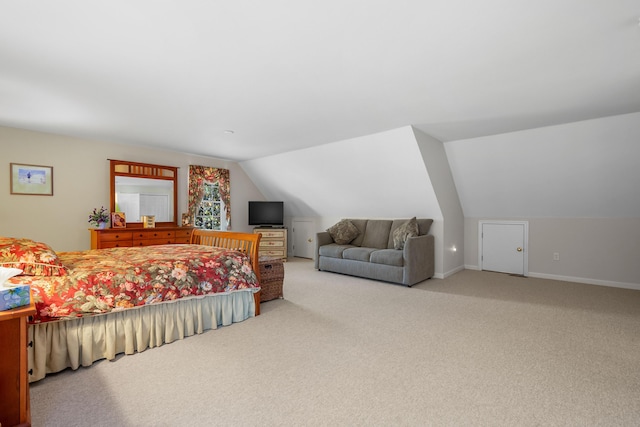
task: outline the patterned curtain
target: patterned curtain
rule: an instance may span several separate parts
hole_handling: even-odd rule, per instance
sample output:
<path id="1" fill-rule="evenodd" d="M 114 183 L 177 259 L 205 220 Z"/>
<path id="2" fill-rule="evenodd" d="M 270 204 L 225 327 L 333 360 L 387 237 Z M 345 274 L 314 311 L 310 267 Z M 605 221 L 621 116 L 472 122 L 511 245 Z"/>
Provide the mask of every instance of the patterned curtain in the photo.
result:
<path id="1" fill-rule="evenodd" d="M 193 223 L 195 216 L 204 196 L 204 182 L 217 183 L 219 187 L 220 196 L 226 208 L 226 215 L 227 229 L 231 230 L 230 181 L 229 169 L 225 169 L 201 166 L 193 165 L 189 165 L 189 177 L 188 210 L 190 221 Z"/>

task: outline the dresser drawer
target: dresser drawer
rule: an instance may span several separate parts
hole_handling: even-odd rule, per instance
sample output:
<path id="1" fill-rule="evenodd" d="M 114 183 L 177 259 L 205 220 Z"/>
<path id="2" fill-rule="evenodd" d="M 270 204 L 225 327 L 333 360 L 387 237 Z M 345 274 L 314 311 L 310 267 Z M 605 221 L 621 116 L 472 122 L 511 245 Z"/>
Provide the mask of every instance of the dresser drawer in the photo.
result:
<path id="1" fill-rule="evenodd" d="M 267 249 L 260 249 L 259 253 L 261 257 L 262 256 L 267 256 L 271 257 L 284 258 L 286 257 L 285 250 L 283 249 L 276 249 L 271 248 Z"/>
<path id="2" fill-rule="evenodd" d="M 282 240 L 261 240 L 260 243 L 260 247 L 280 247 L 280 248 L 284 247 L 284 243 L 286 243 Z"/>
<path id="3" fill-rule="evenodd" d="M 127 239 L 129 240 L 116 241 L 118 240 L 112 241 L 107 241 L 103 240 L 100 245 L 101 250 L 102 249 L 118 247 L 131 247 L 132 243 L 131 239 Z"/>
<path id="4" fill-rule="evenodd" d="M 124 240 L 124 241 L 133 239 L 132 238 L 132 232 L 122 231 L 124 232 L 112 233 L 105 233 L 100 236 L 101 243 L 102 242 L 108 242 L 119 241 Z"/>
<path id="5" fill-rule="evenodd" d="M 285 236 L 285 231 L 283 230 L 261 230 L 256 232 L 262 234 L 262 238 L 274 238 L 283 239 Z"/>
<path id="6" fill-rule="evenodd" d="M 185 230 L 176 230 L 175 233 L 176 243 L 183 243 L 183 242 L 178 242 L 179 239 L 186 239 L 186 242 L 184 242 L 185 243 L 189 243 L 193 229 L 187 229 Z"/>
<path id="7" fill-rule="evenodd" d="M 159 230 L 155 230 L 149 231 L 150 230 L 138 231 L 133 232 L 133 240 L 144 239 L 168 239 L 166 238 L 173 239 L 175 236 L 175 232 L 172 230 L 163 230 L 157 229 Z"/>
<path id="8" fill-rule="evenodd" d="M 168 238 L 162 239 L 134 239 L 133 242 L 133 246 L 149 246 L 156 245 L 171 244 L 175 243 L 175 239 L 173 238 Z"/>

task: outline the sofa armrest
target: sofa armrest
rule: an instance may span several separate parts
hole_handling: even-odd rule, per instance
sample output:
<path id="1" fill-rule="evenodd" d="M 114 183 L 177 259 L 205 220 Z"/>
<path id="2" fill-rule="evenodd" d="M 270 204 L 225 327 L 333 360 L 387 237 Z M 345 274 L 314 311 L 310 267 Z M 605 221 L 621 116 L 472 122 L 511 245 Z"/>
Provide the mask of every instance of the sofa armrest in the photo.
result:
<path id="1" fill-rule="evenodd" d="M 333 243 L 333 239 L 329 233 L 325 231 L 316 233 L 315 250 L 315 268 L 318 269 L 319 267 L 319 249 L 321 246 Z"/>
<path id="2" fill-rule="evenodd" d="M 424 235 L 420 236 L 407 238 L 403 251 L 404 267 L 404 273 L 403 284 L 410 286 L 414 284 L 427 279 L 433 277 L 435 270 L 435 244 L 433 235 Z"/>

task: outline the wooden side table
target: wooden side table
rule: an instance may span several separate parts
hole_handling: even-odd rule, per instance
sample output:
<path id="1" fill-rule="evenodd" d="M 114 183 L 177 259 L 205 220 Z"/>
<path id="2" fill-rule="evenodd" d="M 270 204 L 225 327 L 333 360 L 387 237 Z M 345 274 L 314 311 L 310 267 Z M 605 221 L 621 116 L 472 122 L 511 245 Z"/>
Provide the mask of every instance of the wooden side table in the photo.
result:
<path id="1" fill-rule="evenodd" d="M 36 314 L 35 304 L 32 299 L 30 305 L 0 312 L 0 426 L 30 425 L 31 421 L 28 376 L 27 339 L 27 317 Z"/>

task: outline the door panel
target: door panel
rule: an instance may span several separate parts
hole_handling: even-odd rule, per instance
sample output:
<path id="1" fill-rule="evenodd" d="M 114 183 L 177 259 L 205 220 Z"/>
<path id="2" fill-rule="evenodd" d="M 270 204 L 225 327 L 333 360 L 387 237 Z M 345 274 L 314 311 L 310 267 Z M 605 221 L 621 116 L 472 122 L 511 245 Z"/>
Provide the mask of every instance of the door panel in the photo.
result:
<path id="1" fill-rule="evenodd" d="M 292 220 L 293 230 L 293 256 L 298 257 L 313 259 L 314 255 L 314 240 L 315 236 L 313 232 L 314 224 L 312 221 L 304 221 Z"/>
<path id="2" fill-rule="evenodd" d="M 480 222 L 480 235 L 481 241 L 480 245 L 481 269 L 486 270 L 513 274 L 524 275 L 528 275 L 527 248 L 527 242 L 528 226 L 526 222 Z"/>

